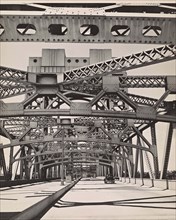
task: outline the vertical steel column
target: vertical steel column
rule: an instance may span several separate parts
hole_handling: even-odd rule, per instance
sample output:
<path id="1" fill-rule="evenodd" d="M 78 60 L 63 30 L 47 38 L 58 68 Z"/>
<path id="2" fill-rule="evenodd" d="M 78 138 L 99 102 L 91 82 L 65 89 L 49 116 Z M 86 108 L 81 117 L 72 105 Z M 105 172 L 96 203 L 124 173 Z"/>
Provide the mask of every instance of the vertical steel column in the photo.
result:
<path id="1" fill-rule="evenodd" d="M 119 175 L 119 178 L 122 178 L 122 160 L 119 160 L 118 162 L 119 166 L 118 165 L 119 170 L 118 168 Z"/>
<path id="2" fill-rule="evenodd" d="M 40 163 L 42 160 L 42 156 L 37 156 L 39 157 L 35 157 L 37 158 L 37 162 L 39 162 L 39 164 L 37 164 L 37 168 L 36 172 L 38 172 L 38 178 L 46 179 L 46 169 L 42 169 L 42 164 Z"/>
<path id="3" fill-rule="evenodd" d="M 2 166 L 4 177 L 7 181 L 8 178 L 8 175 L 5 161 L 4 150 L 2 147 L 0 150 L 0 166 Z"/>
<path id="4" fill-rule="evenodd" d="M 48 170 L 48 177 L 51 178 L 52 178 L 52 167 L 49 167 Z"/>
<path id="5" fill-rule="evenodd" d="M 150 179 L 154 179 L 154 175 L 152 169 L 150 161 L 148 154 L 148 152 L 144 151 L 144 155 L 146 160 L 149 172 Z"/>
<path id="6" fill-rule="evenodd" d="M 15 178 L 17 174 L 20 162 L 21 161 L 16 161 L 14 164 L 13 169 L 14 167 L 14 173 L 13 171 L 12 176 L 11 180 L 15 180 Z"/>
<path id="7" fill-rule="evenodd" d="M 143 152 L 140 148 L 139 153 L 140 151 L 140 177 L 142 181 L 142 185 L 143 183 L 144 169 L 143 155 Z"/>
<path id="8" fill-rule="evenodd" d="M 107 172 L 106 174 L 106 166 L 104 166 L 104 171 L 103 176 L 106 176 Z"/>
<path id="9" fill-rule="evenodd" d="M 133 152 L 133 148 L 128 148 L 129 156 L 130 165 L 131 169 L 131 176 L 133 176 L 134 168 L 134 163 Z M 129 143 L 132 144 L 132 139 L 131 140 L 130 138 Z"/>
<path id="10" fill-rule="evenodd" d="M 96 160 L 96 175 L 99 176 L 99 168 L 100 170 L 99 165 L 99 160 Z"/>
<path id="11" fill-rule="evenodd" d="M 12 173 L 13 165 L 13 157 L 14 147 L 11 147 L 10 150 L 9 163 L 9 172 L 8 170 L 9 181 L 12 177 Z"/>
<path id="12" fill-rule="evenodd" d="M 137 176 L 138 165 L 139 157 L 139 149 L 136 149 L 135 156 L 134 170 L 133 173 L 133 178 L 136 178 Z M 137 145 L 139 145 L 139 138 L 137 135 Z"/>
<path id="13" fill-rule="evenodd" d="M 132 176 L 131 171 L 131 165 L 129 159 L 128 160 L 126 159 L 127 168 L 128 172 L 128 176 L 130 180 Z"/>
<path id="14" fill-rule="evenodd" d="M 113 175 L 114 170 L 112 164 L 109 168 L 109 174 L 112 175 Z M 110 154 L 109 158 L 112 162 L 113 160 L 113 158 Z"/>
<path id="15" fill-rule="evenodd" d="M 123 158 L 123 163 L 124 177 L 126 181 L 127 174 L 127 170 L 126 159 Z"/>
<path id="16" fill-rule="evenodd" d="M 108 167 L 104 166 L 104 176 L 108 175 L 107 174 L 107 168 Z"/>
<path id="17" fill-rule="evenodd" d="M 154 149 L 153 151 L 153 155 L 154 171 L 154 175 L 157 180 L 159 177 L 159 169 L 158 154 L 157 146 L 156 135 L 156 131 L 155 124 L 152 124 L 150 128 L 151 130 L 151 135 L 152 145 Z"/>
<path id="18" fill-rule="evenodd" d="M 29 179 L 30 179 L 30 168 L 29 163 L 26 159 L 25 161 L 25 170 L 26 178 Z M 31 155 L 31 150 L 32 149 L 28 148 L 27 153 L 27 155 Z"/>
<path id="19" fill-rule="evenodd" d="M 123 167 L 123 178 L 124 176 L 126 180 L 127 174 L 127 165 L 125 156 L 127 156 L 125 154 L 124 147 L 122 147 L 122 151 L 123 161 L 123 165 L 122 163 Z"/>
<path id="20" fill-rule="evenodd" d="M 61 173 L 60 169 L 60 165 L 58 165 L 58 178 L 61 179 L 61 177 L 60 173 Z"/>
<path id="21" fill-rule="evenodd" d="M 73 157 L 73 152 L 71 152 L 71 178 L 72 182 L 74 178 L 73 179 L 74 173 L 74 165 L 73 160 L 74 162 Z"/>
<path id="22" fill-rule="evenodd" d="M 100 168 L 101 166 L 101 176 L 103 176 L 103 166 L 101 164 Z"/>
<path id="23" fill-rule="evenodd" d="M 24 160 L 21 160 L 20 163 L 20 179 L 23 179 L 24 171 Z M 21 152 L 20 157 L 24 157 L 25 155 L 25 151 L 23 146 L 21 149 Z"/>
<path id="24" fill-rule="evenodd" d="M 30 175 L 30 179 L 34 179 L 34 165 L 31 164 Z"/>
<path id="25" fill-rule="evenodd" d="M 62 155 L 61 170 L 61 185 L 64 185 L 64 140 L 65 132 L 63 127 L 62 130 L 62 143 L 61 141 L 62 149 Z"/>
<path id="26" fill-rule="evenodd" d="M 170 123 L 167 136 L 167 141 L 165 146 L 163 158 L 163 162 L 161 170 L 160 179 L 165 179 L 167 176 L 167 172 L 169 159 L 171 147 L 173 132 L 173 125 L 174 127 L 173 123 Z"/>
<path id="27" fill-rule="evenodd" d="M 143 183 L 144 169 L 143 153 L 143 152 L 140 148 L 139 150 L 140 160 L 140 177 L 142 181 L 142 185 Z M 142 146 L 142 144 L 139 135 L 138 138 L 138 143 L 140 146 L 141 148 Z"/>
<path id="28" fill-rule="evenodd" d="M 146 151 L 144 151 L 144 154 L 146 162 L 149 172 L 150 179 L 154 179 L 154 174 L 152 168 L 152 164 L 151 166 L 149 155 L 148 157 L 148 152 Z M 145 147 L 145 143 L 144 140 L 142 140 L 140 141 L 141 145 L 141 146 Z"/>

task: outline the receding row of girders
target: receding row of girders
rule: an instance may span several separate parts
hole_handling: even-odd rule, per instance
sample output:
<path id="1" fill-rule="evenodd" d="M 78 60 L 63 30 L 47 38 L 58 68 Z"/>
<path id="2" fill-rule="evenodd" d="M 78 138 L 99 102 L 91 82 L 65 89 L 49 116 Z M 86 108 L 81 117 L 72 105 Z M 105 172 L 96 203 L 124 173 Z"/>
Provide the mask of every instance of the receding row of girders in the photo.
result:
<path id="1" fill-rule="evenodd" d="M 113 156 L 116 158 L 115 161 L 119 158 L 127 159 L 132 162 L 129 156 L 128 150 L 123 147 L 126 147 L 129 149 L 135 148 L 135 149 L 149 152 L 154 156 L 154 161 L 157 156 L 154 143 L 148 142 L 146 138 L 142 135 L 141 131 L 140 126 L 138 128 L 134 126 L 134 121 L 129 121 L 127 126 L 120 133 L 118 129 L 117 130 L 118 133 L 114 135 L 112 131 L 106 130 L 106 124 L 102 124 L 101 120 L 95 120 L 95 126 L 88 127 L 90 128 L 85 130 L 83 134 L 79 127 L 70 127 L 66 126 L 64 130 L 65 151 L 66 155 L 74 154 L 74 161 L 82 158 L 82 162 L 88 162 L 99 160 L 99 163 L 107 166 L 110 161 L 110 159 L 104 157 Z M 43 164 L 42 168 L 53 166 L 61 163 L 60 159 L 61 155 L 61 151 L 63 136 L 62 130 L 63 131 L 62 127 L 58 128 L 59 127 L 55 126 L 54 127 L 55 132 L 50 134 L 46 135 L 44 129 L 46 125 L 44 127 L 38 128 L 36 123 L 31 122 L 30 125 L 23 133 L 20 137 L 14 139 L 11 135 L 6 128 L 5 124 L 1 126 L 1 130 L 11 141 L 11 143 L 0 147 L 2 149 L 10 147 L 12 150 L 14 146 L 21 146 L 11 160 L 11 166 L 16 161 L 20 161 L 24 160 L 32 166 L 39 164 Z M 127 136 L 132 134 L 138 135 L 141 139 L 145 143 L 147 147 L 144 146 L 140 143 L 134 144 L 123 141 L 127 138 Z M 121 154 L 121 150 L 119 153 L 120 146 L 121 148 L 122 146 L 126 152 L 126 156 Z M 96 154 L 104 155 L 102 159 L 94 155 Z M 87 142 L 87 144 L 77 144 L 80 142 Z M 69 130 L 73 131 L 69 138 Z M 19 158 L 18 156 L 21 151 L 24 151 Z M 64 163 L 68 163 L 67 159 L 67 157 L 64 161 Z M 40 161 L 34 158 L 39 158 L 40 156 Z M 48 161 L 47 165 L 44 163 Z M 143 123 L 141 120 L 141 126 Z M 79 156 L 75 155 L 79 153 Z M 109 145 L 109 148 L 106 146 Z M 111 166 L 111 163 L 108 165 Z M 38 137 L 36 136 L 38 133 Z M 115 154 L 114 156 L 113 151 Z"/>
<path id="2" fill-rule="evenodd" d="M 172 78 L 165 76 L 132 76 L 132 77 L 121 75 L 121 72 L 136 68 L 175 59 L 175 45 L 168 45 L 162 47 L 120 58 L 117 58 L 69 71 L 63 73 L 64 82 L 57 82 L 57 75 L 53 74 L 55 80 L 54 90 L 50 90 L 47 85 L 37 85 L 37 78 L 40 74 L 33 74 L 7 68 L 1 68 L 1 73 L 0 77 L 2 98 L 18 95 L 24 93 L 28 93 L 28 97 L 24 102 L 17 104 L 6 104 L 1 101 L 1 112 L 3 117 L 24 116 L 26 115 L 31 116 L 53 115 L 62 116 L 62 115 L 102 117 L 120 118 L 119 120 L 125 119 L 147 120 L 147 123 L 143 122 L 139 125 L 140 130 L 130 122 L 133 133 L 128 128 L 126 120 L 125 126 L 120 133 L 121 139 L 113 136 L 113 129 L 111 129 L 112 134 L 109 134 L 107 129 L 103 128 L 105 133 L 109 138 L 94 138 L 99 134 L 95 132 L 95 137 L 76 137 L 74 141 L 101 142 L 116 145 L 114 151 L 119 155 L 119 146 L 126 150 L 126 156 L 130 155 L 130 147 L 136 147 L 136 155 L 141 154 L 142 150 L 148 150 L 142 147 L 141 139 L 149 147 L 155 158 L 155 171 L 158 172 L 157 163 L 157 156 L 155 147 L 156 143 L 156 139 L 153 125 L 158 121 L 163 121 L 170 122 L 170 137 L 172 137 L 174 117 L 174 101 L 170 104 L 164 101 L 169 93 L 175 93 L 174 82 L 172 85 Z M 110 16 L 112 17 L 100 16 L 60 16 L 56 15 L 48 16 L 9 16 L 1 16 L 1 29 L 4 28 L 4 32 L 1 36 L 1 41 L 21 41 L 72 42 L 108 42 L 141 43 L 167 43 L 175 44 L 174 31 L 175 33 L 175 27 L 174 23 L 175 19 L 172 15 L 162 18 L 160 16 L 148 18 L 144 16 L 140 17 Z M 63 137 L 52 136 L 46 135 L 46 140 L 34 139 L 38 133 L 31 132 L 34 129 L 28 126 L 19 134 L 14 133 L 16 128 L 6 129 L 5 124 L 1 128 L 1 133 L 11 140 L 11 144 L 0 148 L 11 147 L 21 145 L 21 154 L 27 159 L 24 149 L 25 144 L 29 151 L 27 156 L 31 156 L 30 147 L 45 143 L 44 147 L 50 142 L 57 141 L 62 143 Z M 156 100 L 145 97 L 128 94 L 122 90 L 125 88 L 136 88 L 165 88 L 166 91 L 160 99 Z M 99 101 L 110 97 L 115 102 L 119 98 L 131 109 L 120 112 L 107 109 L 100 110 Z M 54 31 L 60 21 L 69 28 L 68 29 L 68 34 L 60 36 L 49 33 L 48 28 L 50 24 L 56 24 Z M 31 23 L 35 25 L 37 31 L 35 35 L 27 36 L 18 33 L 16 29 L 19 24 L 26 25 L 25 34 Z M 86 31 L 94 32 L 93 27 L 97 26 L 102 31 L 93 36 L 86 36 L 80 35 L 79 29 L 84 23 L 90 27 Z M 116 77 L 111 75 L 110 78 L 116 79 L 117 85 L 111 83 L 109 87 L 103 82 L 103 75 L 112 74 L 120 74 Z M 153 131 L 151 145 L 141 133 L 148 127 Z M 153 30 L 157 36 L 144 36 L 141 31 L 147 26 L 146 33 Z M 72 102 L 77 95 L 81 99 L 86 99 L 88 103 L 81 104 Z M 117 37 L 111 34 L 111 27 L 116 26 Z M 137 134 L 137 144 L 135 145 L 129 142 Z M 60 109 L 60 105 L 66 103 L 70 109 Z M 25 140 L 26 134 L 31 133 L 31 140 Z M 13 163 L 15 156 L 11 153 L 10 162 Z M 120 34 L 118 28 L 128 28 Z M 165 114 L 160 114 L 157 110 L 163 108 Z M 164 164 L 165 168 L 162 171 L 167 167 L 168 162 L 166 157 Z M 138 159 L 137 155 L 134 169 L 136 170 Z M 115 91 L 110 90 L 112 85 L 114 85 Z M 41 90 L 40 86 L 46 91 L 43 94 Z M 130 29 L 130 33 L 126 36 L 126 32 Z M 52 104 L 56 101 L 56 109 Z M 67 136 L 66 141 L 72 141 Z M 143 164 L 142 157 L 141 158 L 141 168 Z M 41 100 L 45 100 L 44 106 Z M 168 137 L 168 142 L 172 139 Z M 166 146 L 169 148 L 170 142 Z M 92 109 L 96 106 L 97 110 Z M 14 138 L 18 139 L 15 142 Z"/>

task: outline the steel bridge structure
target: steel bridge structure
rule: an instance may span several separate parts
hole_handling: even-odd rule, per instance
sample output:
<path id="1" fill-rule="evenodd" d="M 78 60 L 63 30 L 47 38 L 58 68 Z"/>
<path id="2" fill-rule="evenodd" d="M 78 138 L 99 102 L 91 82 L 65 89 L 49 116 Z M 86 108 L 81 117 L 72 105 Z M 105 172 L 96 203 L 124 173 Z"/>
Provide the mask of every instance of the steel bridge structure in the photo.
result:
<path id="1" fill-rule="evenodd" d="M 99 3 L 41 3 L 32 4 L 16 3 L 12 4 L 2 1 L 0 21 L 0 43 L 45 42 L 60 45 L 67 43 L 73 44 L 90 43 L 96 46 L 90 50 L 90 56 L 72 57 L 67 57 L 64 49 L 42 49 L 42 57 L 30 57 L 28 66 L 25 71 L 2 66 L 0 68 L 0 134 L 2 139 L 7 138 L 9 142 L 0 144 L 0 155 L 1 177 L 5 180 L 25 179 L 30 180 L 34 179 L 59 178 L 69 174 L 73 177 L 80 172 L 87 172 L 98 176 L 102 176 L 110 173 L 119 178 L 124 177 L 135 178 L 140 172 L 140 178 L 144 179 L 144 172 L 147 167 L 151 179 L 165 179 L 167 174 L 171 148 L 174 138 L 173 134 L 176 123 L 176 78 L 169 69 L 164 76 L 159 73 L 152 74 L 142 67 L 157 65 L 164 62 L 174 61 L 176 57 L 176 14 L 176 4 L 167 3 L 137 4 Z M 151 44 L 155 48 L 118 57 L 113 57 L 111 49 L 97 49 L 96 44 L 113 44 Z M 168 124 L 168 133 L 163 152 L 163 161 L 158 155 L 160 132 L 163 124 Z M 141 89 L 153 91 L 151 96 L 141 93 Z M 24 95 L 24 99 L 21 103 L 17 101 L 19 95 Z M 137 69 L 142 70 L 140 74 L 134 75 L 133 70 Z M 159 95 L 156 99 L 154 95 L 156 90 Z M 7 103 L 7 97 L 14 101 Z"/>

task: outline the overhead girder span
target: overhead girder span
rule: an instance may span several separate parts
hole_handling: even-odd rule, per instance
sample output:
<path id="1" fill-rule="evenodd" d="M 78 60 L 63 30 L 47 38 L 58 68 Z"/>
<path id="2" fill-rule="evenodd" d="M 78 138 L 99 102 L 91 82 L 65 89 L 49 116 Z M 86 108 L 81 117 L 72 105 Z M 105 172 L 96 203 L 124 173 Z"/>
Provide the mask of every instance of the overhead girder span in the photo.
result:
<path id="1" fill-rule="evenodd" d="M 22 157 L 15 158 L 14 156 L 13 163 L 19 160 L 32 159 L 36 157 L 41 157 L 45 156 L 47 159 L 52 157 L 53 159 L 58 158 L 60 157 L 61 159 L 62 151 L 63 150 L 59 149 L 56 151 L 58 152 L 52 151 L 49 152 L 47 151 L 40 153 L 41 152 L 31 155 L 29 155 Z M 112 156 L 114 155 L 115 156 L 114 154 L 110 152 L 106 152 L 105 150 L 65 150 L 64 148 L 64 152 L 67 156 L 67 154 L 78 153 L 82 154 L 84 153 L 91 154 L 95 154 L 99 156 L 99 155 Z M 117 154 L 116 156 L 118 156 Z"/>
<path id="2" fill-rule="evenodd" d="M 114 139 L 110 140 L 106 139 L 86 138 L 74 138 L 76 139 L 70 138 L 65 138 L 64 141 L 68 141 L 69 142 L 73 141 L 82 142 L 94 142 L 110 144 L 117 144 L 119 146 L 124 146 L 132 148 L 140 149 L 148 151 L 151 153 L 154 153 L 148 148 L 144 148 L 140 146 L 133 144 L 119 141 L 118 139 Z M 1 149 L 9 148 L 22 145 L 30 145 L 30 144 L 50 142 L 56 141 L 61 142 L 62 138 L 52 138 L 45 141 L 42 139 L 26 141 L 13 141 L 9 144 L 1 145 L 0 148 Z"/>
<path id="3" fill-rule="evenodd" d="M 69 157 L 64 157 L 64 161 L 63 162 L 66 163 L 78 163 L 76 162 L 81 161 L 83 163 L 89 163 L 89 161 L 93 161 L 96 162 L 96 160 L 97 160 L 103 164 L 104 163 L 109 164 L 109 166 L 111 166 L 111 162 L 113 162 L 109 159 L 110 160 L 106 159 L 101 158 L 103 159 L 98 158 L 100 157 L 87 156 L 87 157 L 82 155 L 80 156 L 74 156 L 73 154 L 72 162 Z M 54 163 L 62 163 L 62 160 L 61 157 L 60 158 L 46 159 L 48 160 L 43 159 L 45 160 L 39 160 L 41 161 L 32 163 L 32 165 L 41 164 L 48 165 L 54 161 L 56 162 Z"/>
<path id="4" fill-rule="evenodd" d="M 60 165 L 61 165 L 61 162 L 55 162 L 57 163 L 46 164 L 48 165 L 43 165 L 41 169 L 43 169 L 55 166 Z M 100 162 L 99 165 L 108 166 L 108 167 L 112 167 L 111 164 L 107 163 Z M 77 160 L 73 163 L 82 163 L 82 164 L 87 162 L 83 161 L 85 160 Z M 96 161 L 92 160 L 88 160 L 87 163 L 92 163 L 93 164 L 98 163 Z M 67 164 L 71 162 L 69 161 L 67 162 L 64 163 Z"/>
<path id="5" fill-rule="evenodd" d="M 28 116 L 86 116 L 88 115 L 92 117 L 110 117 L 114 118 L 137 119 L 148 120 L 152 121 L 171 122 L 176 122 L 174 115 L 170 114 L 171 115 L 167 114 L 164 115 L 158 114 L 154 108 L 144 107 L 143 108 L 139 107 L 137 112 L 133 112 L 123 111 L 125 112 L 117 111 L 111 111 L 105 110 L 107 111 L 99 110 L 92 110 L 89 104 L 87 104 L 87 112 L 80 109 L 80 112 L 79 110 L 79 105 L 77 110 L 73 107 L 70 108 L 72 109 L 24 109 L 23 105 L 20 102 L 19 104 L 13 103 L 3 103 L 1 100 L 0 105 L 0 109 L 1 117 L 16 117 L 23 116 L 21 117 Z M 149 117 L 148 112 L 152 113 L 151 114 L 149 119 L 148 115 Z M 83 106 L 84 110 L 85 106 Z M 13 114 L 12 116 L 12 112 L 13 110 Z"/>
<path id="6" fill-rule="evenodd" d="M 74 93 L 76 97 L 80 96 L 83 100 L 84 97 L 90 97 L 93 95 L 95 95 L 102 90 L 103 86 L 103 78 L 99 76 L 100 77 L 96 77 L 89 79 L 85 79 L 80 81 L 62 85 L 60 84 L 55 86 L 56 91 L 66 91 L 65 94 L 67 96 L 74 99 Z M 131 88 L 167 88 L 167 82 L 170 76 L 158 76 L 152 75 L 154 76 L 116 76 L 116 78 L 119 78 L 119 87 L 120 89 Z M 22 87 L 14 86 L 16 87 L 5 86 L 8 88 L 4 88 L 4 86 L 1 86 L 1 92 L 0 99 L 2 99 L 15 96 L 24 94 L 25 93 L 33 94 L 36 90 L 36 86 L 32 85 L 31 86 L 29 82 L 28 86 L 22 85 Z M 130 97 L 134 97 L 134 95 L 130 95 Z"/>
<path id="7" fill-rule="evenodd" d="M 35 116 L 33 117 L 9 117 L 1 119 L 1 124 L 0 126 L 6 129 L 6 130 L 10 130 L 14 128 L 14 129 L 18 127 L 23 127 L 23 130 L 26 130 L 26 128 L 31 126 L 32 124 L 33 126 L 35 125 L 39 127 L 51 126 L 55 126 L 60 125 L 62 124 L 61 120 L 56 119 L 58 118 L 43 116 L 39 117 Z M 104 117 L 99 118 L 86 116 L 87 117 L 74 117 L 72 121 L 72 119 L 70 119 L 70 125 L 77 126 L 75 125 L 86 126 L 94 126 L 97 121 L 100 121 L 102 126 L 108 126 L 109 124 L 113 124 L 115 128 L 124 124 L 127 122 L 126 119 L 119 119 L 103 118 Z M 138 119 L 133 121 L 134 124 L 147 124 L 150 122 L 147 120 Z"/>
<path id="8" fill-rule="evenodd" d="M 59 15 L 59 8 L 53 14 L 49 13 L 49 15 L 45 14 L 35 15 L 25 14 L 25 12 L 21 15 L 16 15 L 12 12 L 6 15 L 1 14 L 0 23 L 0 41 L 5 42 L 48 42 L 71 43 L 131 43 L 166 44 L 175 44 L 175 40 L 174 36 L 175 30 L 174 26 L 175 18 L 174 14 L 150 15 L 150 18 L 143 13 L 136 14 L 135 13 L 130 16 L 125 13 L 114 13 L 112 12 L 103 14 L 99 14 L 99 11 L 92 12 L 92 15 L 86 10 L 83 15 L 65 12 L 66 14 Z"/>
<path id="9" fill-rule="evenodd" d="M 169 76 L 154 76 L 156 75 L 150 76 L 142 76 L 144 75 L 138 76 L 118 76 L 111 75 L 107 76 L 100 76 L 90 77 L 86 79 L 81 80 L 81 79 L 73 81 L 74 82 L 63 83 L 63 90 L 66 91 L 80 92 L 85 93 L 92 94 L 96 94 L 102 90 L 103 86 L 103 80 L 107 77 L 111 77 L 113 76 L 114 83 L 119 79 L 119 83 L 116 83 L 119 88 L 119 89 L 134 88 L 163 88 L 167 89 L 167 85 L 170 77 L 171 78 L 173 77 Z"/>

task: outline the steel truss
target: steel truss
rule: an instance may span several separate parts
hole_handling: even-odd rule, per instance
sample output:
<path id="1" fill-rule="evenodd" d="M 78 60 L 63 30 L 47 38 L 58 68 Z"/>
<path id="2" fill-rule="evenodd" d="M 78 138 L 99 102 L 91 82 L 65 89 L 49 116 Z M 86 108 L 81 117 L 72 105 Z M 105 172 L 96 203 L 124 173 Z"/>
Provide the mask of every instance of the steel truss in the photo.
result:
<path id="1" fill-rule="evenodd" d="M 176 47 L 173 45 L 168 45 L 139 53 L 124 57 L 109 60 L 96 64 L 92 64 L 87 66 L 64 72 L 63 75 L 64 80 L 63 83 L 59 83 L 59 88 L 69 88 L 78 81 L 79 84 L 83 86 L 87 83 L 92 90 L 95 84 L 99 84 L 99 81 L 101 81 L 103 75 L 112 74 L 117 74 L 127 70 L 134 69 L 142 66 L 146 66 L 175 59 L 176 55 Z M 32 91 L 34 89 L 33 84 L 37 83 L 36 79 L 31 81 L 34 74 L 23 71 L 13 69 L 4 67 L 0 67 L 0 78 L 1 88 L 0 86 L 1 94 L 1 98 L 11 97 L 15 95 L 19 95 L 28 92 Z M 120 83 L 120 87 L 127 88 L 143 87 L 148 85 L 150 87 L 163 87 L 167 77 L 157 76 L 139 76 L 125 77 L 123 76 L 119 78 Z"/>
<path id="2" fill-rule="evenodd" d="M 151 178 L 166 178 L 170 151 L 176 120 L 175 116 L 176 110 L 175 106 L 176 100 L 172 97 L 176 92 L 176 77 L 171 75 L 128 75 L 125 71 L 169 61 L 175 59 L 176 51 L 174 34 L 175 30 L 174 22 L 176 18 L 171 14 L 164 14 L 162 19 L 160 13 L 152 17 L 139 14 L 135 16 L 116 15 L 119 7 L 107 5 L 100 10 L 92 9 L 86 15 L 82 15 L 82 11 L 73 10 L 74 14 L 61 15 L 60 9 L 48 8 L 36 15 L 16 15 L 3 13 L 0 19 L 0 41 L 11 41 L 80 42 L 87 42 L 99 43 L 103 42 L 146 43 L 169 44 L 164 46 L 118 58 L 114 58 L 74 69 L 61 71 L 63 81 L 59 80 L 58 73 L 52 70 L 52 73 L 23 71 L 5 67 L 0 68 L 0 122 L 0 135 L 9 139 L 9 144 L 0 145 L 0 163 L 5 179 L 15 179 L 20 166 L 20 179 L 44 178 L 48 175 L 58 177 L 63 162 L 67 171 L 74 172 L 74 167 L 87 166 L 97 166 L 97 175 L 104 175 L 108 172 L 113 172 L 114 176 L 136 177 L 139 170 L 142 180 L 144 176 L 144 162 L 147 166 Z M 159 169 L 156 126 L 158 122 L 167 122 L 169 127 L 162 168 Z M 159 99 L 136 94 L 130 91 L 144 88 L 157 88 L 161 91 Z M 24 102 L 19 103 L 6 103 L 3 99 L 16 96 L 25 94 Z M 167 13 L 172 13 L 176 8 L 166 5 L 158 5 L 154 8 L 167 8 Z M 8 171 L 5 159 L 4 152 L 6 148 L 10 148 Z M 150 129 L 150 140 L 145 135 L 145 131 Z M 147 36 L 151 29 L 156 36 Z M 62 21 L 63 26 L 58 24 L 58 20 Z M 171 101 L 167 101 L 167 96 L 171 97 Z M 63 150 L 64 148 L 64 159 L 62 162 Z M 69 31 L 72 24 L 73 32 Z M 13 168 L 17 171 L 12 172 Z"/>

